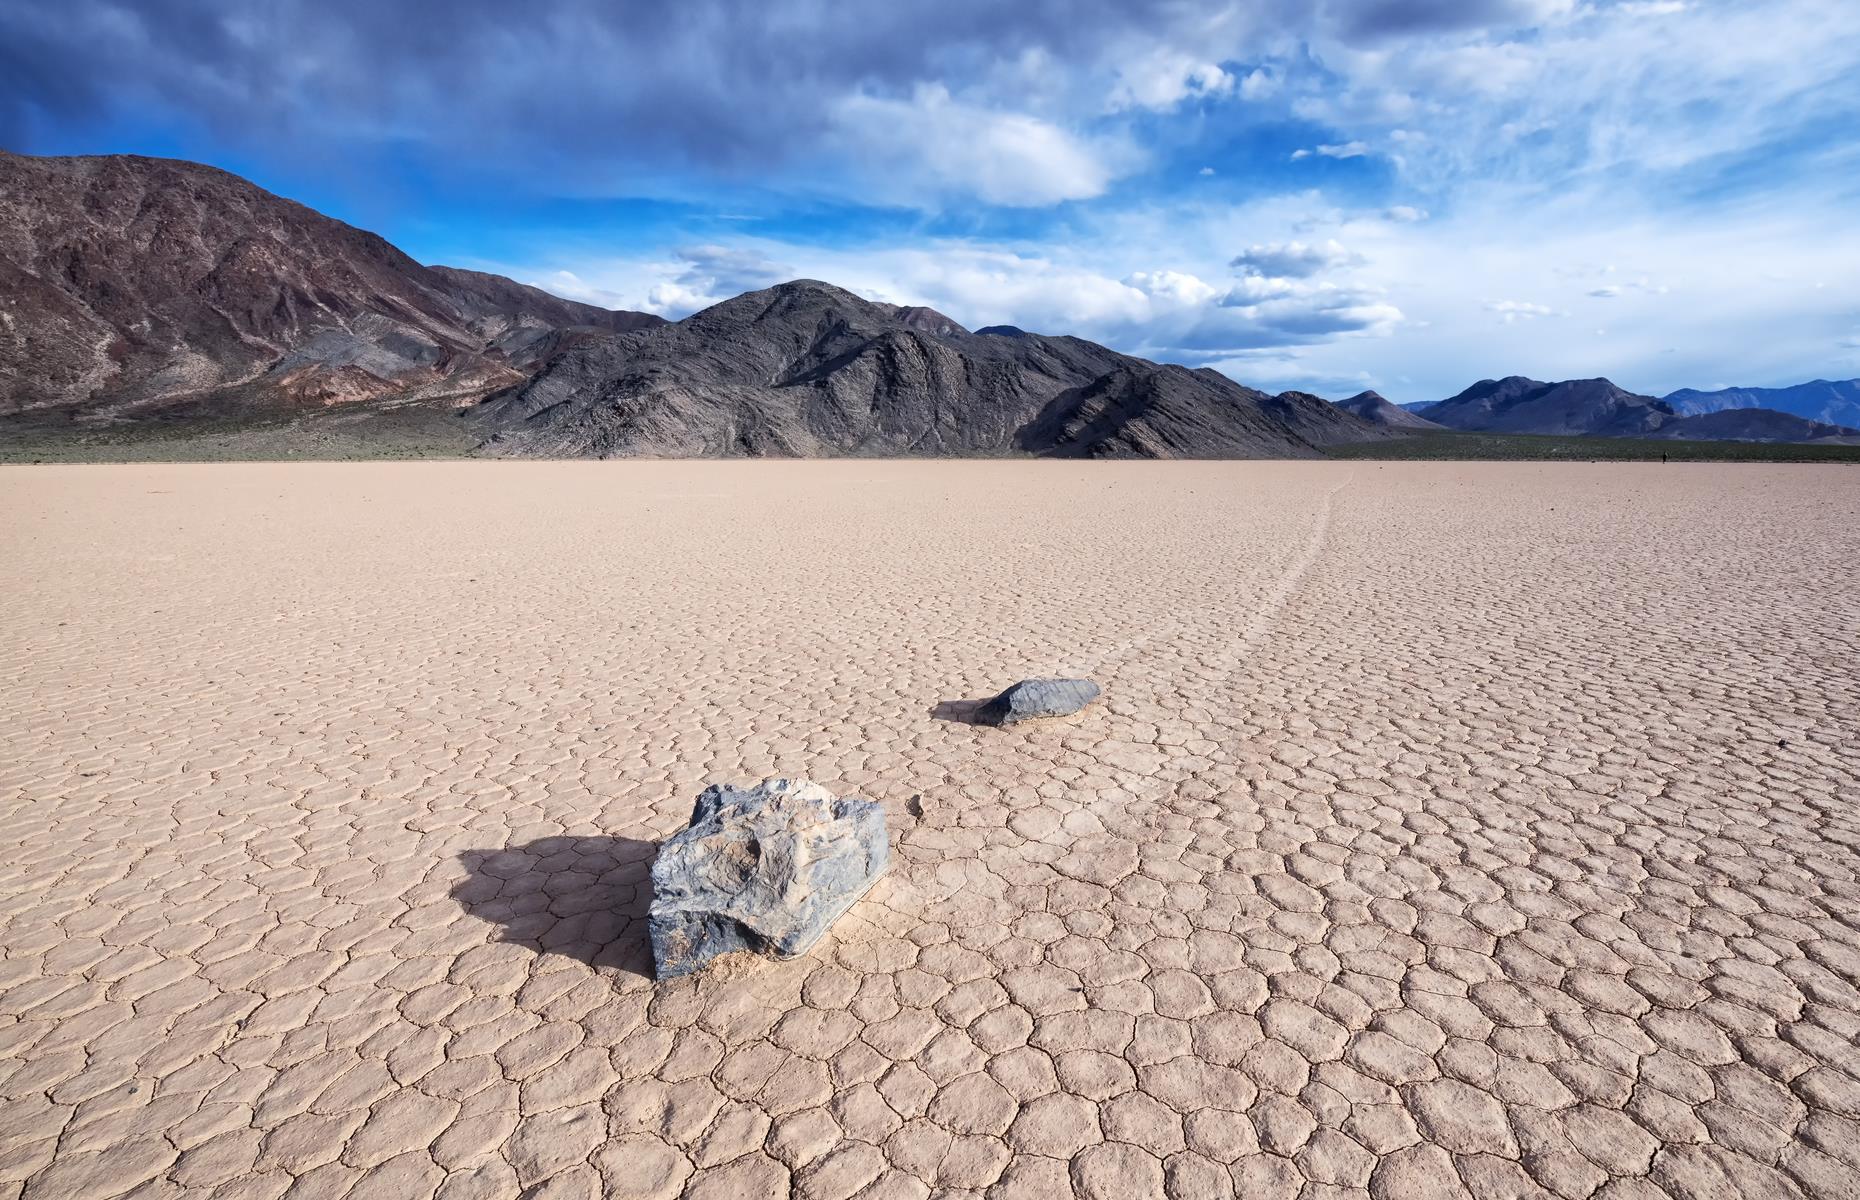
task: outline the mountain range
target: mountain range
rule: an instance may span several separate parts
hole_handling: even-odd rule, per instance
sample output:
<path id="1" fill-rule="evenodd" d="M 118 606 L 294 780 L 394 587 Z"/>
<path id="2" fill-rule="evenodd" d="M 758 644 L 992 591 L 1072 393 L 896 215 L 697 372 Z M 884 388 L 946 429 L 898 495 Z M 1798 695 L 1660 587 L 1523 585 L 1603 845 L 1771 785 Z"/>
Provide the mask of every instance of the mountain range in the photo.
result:
<path id="1" fill-rule="evenodd" d="M 998 327 L 973 333 L 934 309 L 877 304 L 822 282 L 800 280 L 734 298 L 680 321 L 574 303 L 499 276 L 418 263 L 383 240 L 206 165 L 138 157 L 36 158 L 0 153 L 0 414 L 63 415 L 86 423 L 415 404 L 461 408 L 491 454 L 584 456 L 645 455 L 1039 454 L 1058 456 L 1318 456 L 1321 445 L 1394 436 L 1303 392 L 1269 396 L 1212 371 L 1157 364 L 1085 341 Z"/>
<path id="2" fill-rule="evenodd" d="M 1685 415 L 1670 401 L 1629 392 L 1604 378 L 1544 382 L 1515 376 L 1479 381 L 1453 397 L 1427 405 L 1397 410 L 1453 430 L 1548 435 L 1788 442 L 1860 443 L 1860 430 L 1770 409 L 1749 407 Z"/>
<path id="3" fill-rule="evenodd" d="M 1150 363 L 1077 338 L 1044 336 L 1001 327 L 975 332 L 932 310 L 879 304 L 820 281 L 798 280 L 733 298 L 676 323 L 633 333 L 586 339 L 542 364 L 529 381 L 490 397 L 479 409 L 492 453 L 528 456 L 981 455 L 1017 452 L 1060 457 L 1298 457 L 1315 455 L 1322 445 L 1392 436 L 1306 393 L 1271 395 L 1238 385 L 1216 371 Z"/>
<path id="4" fill-rule="evenodd" d="M 360 413 L 414 406 L 457 414 L 485 453 L 516 456 L 1031 455 L 1062 457 L 1311 457 L 1330 446 L 1444 429 L 1801 441 L 1860 438 L 1853 430 L 1751 405 L 1755 390 L 1642 397 L 1603 381 L 1487 380 L 1418 412 L 1368 391 L 1334 404 L 1305 392 L 1258 392 L 1216 371 L 1150 362 L 1082 339 L 993 325 L 971 331 L 939 311 L 872 301 L 827 283 L 802 279 L 735 297 L 680 320 L 577 303 L 497 275 L 419 263 L 384 240 L 203 164 L 130 156 L 36 158 L 0 152 L 0 417 L 91 426 L 280 417 L 331 409 Z M 1847 404 L 1860 385 L 1804 384 L 1802 403 Z"/>
<path id="5" fill-rule="evenodd" d="M 1709 391 L 1682 389 L 1669 394 L 1663 399 L 1682 416 L 1702 415 L 1724 411 L 1758 408 L 1778 411 L 1829 424 L 1860 427 L 1860 379 L 1834 381 L 1818 380 L 1783 388 L 1738 387 Z"/>

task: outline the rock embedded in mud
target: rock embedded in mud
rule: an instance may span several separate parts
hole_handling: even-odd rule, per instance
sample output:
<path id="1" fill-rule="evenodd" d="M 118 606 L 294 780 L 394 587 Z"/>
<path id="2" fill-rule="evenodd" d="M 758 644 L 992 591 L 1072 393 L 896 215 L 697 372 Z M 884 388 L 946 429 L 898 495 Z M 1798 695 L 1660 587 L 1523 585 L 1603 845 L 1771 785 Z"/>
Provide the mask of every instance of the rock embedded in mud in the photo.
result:
<path id="1" fill-rule="evenodd" d="M 789 957 L 806 952 L 847 909 L 868 891 L 887 865 L 889 848 L 883 812 L 878 804 L 854 797 L 838 798 L 819 785 L 804 780 L 770 779 L 750 788 L 714 784 L 698 797 L 688 826 L 662 844 L 652 870 L 654 890 L 649 926 L 658 979 L 687 975 L 719 955 L 743 950 Z"/>
<path id="2" fill-rule="evenodd" d="M 1032 679 L 1016 683 L 977 710 L 974 718 L 978 723 L 1006 726 L 1029 720 L 1063 716 L 1078 712 L 1101 694 L 1099 686 L 1087 679 Z"/>

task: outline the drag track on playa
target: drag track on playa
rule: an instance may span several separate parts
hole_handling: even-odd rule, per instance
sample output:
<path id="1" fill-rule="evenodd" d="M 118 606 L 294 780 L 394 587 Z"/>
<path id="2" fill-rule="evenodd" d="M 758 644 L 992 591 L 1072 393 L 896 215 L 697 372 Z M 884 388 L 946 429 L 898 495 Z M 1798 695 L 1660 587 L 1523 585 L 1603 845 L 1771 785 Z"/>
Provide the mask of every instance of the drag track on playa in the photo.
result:
<path id="1" fill-rule="evenodd" d="M 1860 471 L 1841 466 L 1373 463 L 836 462 L 259 464 L 0 468 L 0 1192 L 5 1197 L 1000 1197 L 1847 1197 L 1860 1189 Z M 799 775 L 884 804 L 893 836 L 892 870 L 813 953 L 654 985 L 644 927 L 652 856 L 707 783 Z M 1092 676 L 1106 697 L 1076 718 L 1001 731 L 968 723 L 974 702 L 1030 675 Z"/>

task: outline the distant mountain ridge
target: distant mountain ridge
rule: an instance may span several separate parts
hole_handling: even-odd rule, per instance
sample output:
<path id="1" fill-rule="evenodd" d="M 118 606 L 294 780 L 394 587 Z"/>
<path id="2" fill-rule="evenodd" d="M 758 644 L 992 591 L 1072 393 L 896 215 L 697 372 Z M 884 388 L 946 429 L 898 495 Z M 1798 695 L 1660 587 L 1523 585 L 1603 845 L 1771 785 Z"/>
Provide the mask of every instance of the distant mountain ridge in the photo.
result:
<path id="1" fill-rule="evenodd" d="M 1681 416 L 1695 416 L 1727 410 L 1761 408 L 1788 413 L 1814 421 L 1847 426 L 1860 426 L 1860 379 L 1838 381 L 1818 380 L 1781 388 L 1737 387 L 1708 391 L 1687 388 L 1670 393 L 1664 398 Z"/>
<path id="2" fill-rule="evenodd" d="M 526 456 L 678 456 L 989 455 L 1015 452 L 1062 457 L 1311 457 L 1325 444 L 1390 436 L 1311 395 L 1290 392 L 1275 397 L 1239 385 L 1217 372 L 1147 362 L 1078 338 L 1045 336 L 1000 326 L 977 334 L 930 310 L 877 303 L 821 281 L 797 280 L 727 300 L 675 323 L 643 331 L 588 339 L 543 364 L 533 377 L 487 399 L 477 412 L 492 453 Z"/>
<path id="3" fill-rule="evenodd" d="M 1668 401 L 1626 391 L 1604 378 L 1546 382 L 1513 376 L 1479 381 L 1453 397 L 1409 411 L 1445 427 L 1463 431 L 1570 436 L 1643 437 L 1802 442 L 1840 440 L 1860 436 L 1855 429 L 1767 409 L 1742 409 L 1742 416 L 1731 420 L 1725 412 L 1685 417 Z"/>
<path id="4" fill-rule="evenodd" d="M 215 168 L 183 161 L 126 156 L 36 158 L 0 152 L 0 378 L 0 414 L 78 404 L 95 413 L 188 403 L 229 406 L 342 402 L 387 397 L 410 399 L 471 398 L 521 379 L 554 335 L 567 328 L 622 330 L 662 323 L 652 314 L 615 312 L 564 299 L 495 275 L 419 264 L 378 236 L 342 223 Z"/>
<path id="5" fill-rule="evenodd" d="M 1627 392 L 1603 378 L 1545 383 L 1516 375 L 1497 380 L 1481 380 L 1460 393 L 1423 410 L 1419 415 L 1437 424 L 1465 431 L 1549 434 L 1572 436 L 1626 436 L 1649 433 L 1674 416 L 1672 409 L 1660 400 Z"/>
<path id="6" fill-rule="evenodd" d="M 1651 435 L 1656 438 L 1809 443 L 1860 444 L 1860 429 L 1811 420 L 1792 414 L 1769 409 L 1744 408 L 1722 410 L 1674 420 L 1663 425 Z"/>
<path id="7" fill-rule="evenodd" d="M 1425 406 L 1397 406 L 1372 389 L 1337 402 L 1337 407 L 1377 426 L 1419 432 L 1439 430 L 1445 427 L 1420 415 L 1416 408 Z"/>

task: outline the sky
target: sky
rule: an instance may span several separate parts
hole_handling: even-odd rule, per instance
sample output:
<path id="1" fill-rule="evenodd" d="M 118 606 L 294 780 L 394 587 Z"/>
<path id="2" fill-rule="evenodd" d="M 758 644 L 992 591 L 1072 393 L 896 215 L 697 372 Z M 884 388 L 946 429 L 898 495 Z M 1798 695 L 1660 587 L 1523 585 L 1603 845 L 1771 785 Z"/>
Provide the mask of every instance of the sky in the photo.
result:
<path id="1" fill-rule="evenodd" d="M 520 5 L 485 0 L 14 0 L 0 7 L 0 146 L 25 154 L 142 153 L 207 161 L 391 240 L 420 260 L 496 271 L 577 299 L 679 317 L 737 293 L 799 276 L 824 279 L 878 300 L 929 305 L 964 323 L 1075 334 L 1154 359 L 1212 366 L 1249 385 L 1339 396 L 1372 387 L 1400 403 L 1441 399 L 1486 376 L 1607 377 L 1639 393 L 1860 376 L 1860 4 L 1850 0 L 1253 0 L 1249 3 L 951 0 L 862 4 L 821 0 L 566 0 Z"/>

